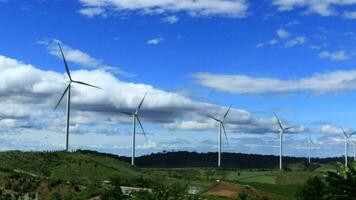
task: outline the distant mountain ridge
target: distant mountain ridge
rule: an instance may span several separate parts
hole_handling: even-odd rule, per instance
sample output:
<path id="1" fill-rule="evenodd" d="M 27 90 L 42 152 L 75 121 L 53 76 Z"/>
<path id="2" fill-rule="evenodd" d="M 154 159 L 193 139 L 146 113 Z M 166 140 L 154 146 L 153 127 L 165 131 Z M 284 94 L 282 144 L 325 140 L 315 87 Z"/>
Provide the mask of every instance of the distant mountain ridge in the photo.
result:
<path id="1" fill-rule="evenodd" d="M 198 167 L 217 167 L 217 153 L 215 152 L 202 153 L 182 151 L 172 151 L 166 152 L 154 153 L 147 155 L 136 157 L 135 162 L 137 166 L 141 167 L 164 168 Z M 278 167 L 279 163 L 279 156 L 271 155 L 248 154 L 238 153 L 222 153 L 222 166 L 226 168 L 238 168 L 243 169 L 260 168 L 273 169 Z M 82 153 L 102 155 L 121 160 L 129 163 L 132 158 L 124 156 L 120 156 L 108 153 L 103 153 L 90 150 L 77 150 Z M 306 163 L 308 158 L 298 157 L 292 157 L 286 156 L 282 158 L 285 166 L 298 163 Z M 330 163 L 343 162 L 343 157 L 333 157 L 331 158 L 312 158 L 312 162 L 323 164 Z"/>

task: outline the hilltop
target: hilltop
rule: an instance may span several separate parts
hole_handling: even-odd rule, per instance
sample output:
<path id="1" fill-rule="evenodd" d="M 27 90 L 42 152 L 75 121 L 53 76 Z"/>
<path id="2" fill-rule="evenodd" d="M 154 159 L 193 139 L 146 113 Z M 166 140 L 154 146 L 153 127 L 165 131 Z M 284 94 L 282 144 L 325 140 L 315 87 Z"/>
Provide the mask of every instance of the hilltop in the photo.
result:
<path id="1" fill-rule="evenodd" d="M 136 165 L 140 167 L 151 168 L 173 168 L 196 167 L 217 167 L 217 153 L 215 152 L 202 153 L 182 151 L 172 151 L 168 152 L 154 153 L 137 157 L 135 160 Z M 279 156 L 271 155 L 250 154 L 238 153 L 222 153 L 222 162 L 224 168 L 253 169 L 257 169 L 261 168 L 266 169 L 276 169 L 279 165 Z M 82 153 L 105 156 L 124 161 L 130 163 L 131 157 L 120 156 L 111 154 L 88 150 L 77 150 Z M 334 157 L 332 158 L 312 158 L 312 162 L 324 165 L 332 165 L 336 167 L 336 162 L 343 162 L 343 157 Z M 301 163 L 307 166 L 307 158 L 284 156 L 283 158 L 283 162 L 286 166 Z"/>

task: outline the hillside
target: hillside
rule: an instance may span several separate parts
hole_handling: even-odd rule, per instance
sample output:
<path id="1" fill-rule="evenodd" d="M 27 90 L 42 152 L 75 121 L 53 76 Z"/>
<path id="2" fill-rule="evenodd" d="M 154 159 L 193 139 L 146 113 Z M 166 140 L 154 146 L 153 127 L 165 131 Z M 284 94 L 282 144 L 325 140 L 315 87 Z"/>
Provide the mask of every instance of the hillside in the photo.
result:
<path id="1" fill-rule="evenodd" d="M 112 180 L 116 178 L 126 185 L 139 185 L 145 184 L 143 172 L 138 168 L 132 167 L 126 163 L 116 159 L 104 156 L 84 154 L 79 152 L 68 153 L 66 152 L 30 152 L 11 151 L 0 153 L 0 187 L 3 194 L 10 193 L 24 194 L 29 193 L 39 193 L 42 199 L 46 199 L 54 193 L 74 192 L 78 199 L 82 199 L 88 197 L 101 193 L 104 188 L 102 186 L 104 181 Z"/>
<path id="2" fill-rule="evenodd" d="M 204 166 L 209 164 L 213 165 L 214 153 L 203 154 L 184 152 L 169 152 L 149 155 L 137 158 L 139 165 L 145 164 L 146 168 L 133 167 L 128 164 L 129 158 L 121 157 L 115 155 L 82 150 L 75 152 L 28 152 L 12 151 L 0 153 L 0 199 L 11 199 L 9 195 L 17 195 L 22 196 L 28 194 L 33 197 L 37 195 L 42 199 L 88 199 L 97 198 L 118 186 L 144 187 L 149 188 L 178 186 L 186 191 L 194 187 L 206 200 L 235 198 L 241 191 L 251 195 L 257 195 L 266 196 L 270 199 L 293 199 L 293 195 L 297 185 L 305 182 L 309 177 L 318 175 L 327 169 L 333 169 L 335 165 L 326 163 L 336 161 L 332 159 L 325 159 L 307 169 L 301 158 L 290 158 L 288 166 L 290 171 L 281 172 L 277 170 L 257 169 L 266 166 L 272 167 L 275 161 L 270 161 L 271 157 L 267 156 L 236 154 L 231 154 L 229 168 L 217 168 Z M 256 162 L 247 166 L 247 162 Z M 255 161 L 258 157 L 262 161 Z M 1 198 L 6 195 L 10 198 Z M 176 161 L 172 160 L 176 155 Z M 239 156 L 244 160 L 238 160 Z M 200 165 L 199 160 L 203 160 Z M 267 165 L 262 164 L 267 161 Z M 174 188 L 173 193 L 177 192 Z M 236 168 L 232 166 L 241 166 Z"/>

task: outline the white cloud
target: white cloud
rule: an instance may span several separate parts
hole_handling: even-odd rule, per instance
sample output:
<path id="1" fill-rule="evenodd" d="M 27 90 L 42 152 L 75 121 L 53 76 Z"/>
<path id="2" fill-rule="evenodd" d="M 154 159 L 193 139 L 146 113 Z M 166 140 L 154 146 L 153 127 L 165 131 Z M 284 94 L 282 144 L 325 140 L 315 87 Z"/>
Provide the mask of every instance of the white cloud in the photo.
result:
<path id="1" fill-rule="evenodd" d="M 149 40 L 146 42 L 148 45 L 156 45 L 164 41 L 164 39 L 162 38 L 153 38 Z"/>
<path id="2" fill-rule="evenodd" d="M 297 20 L 294 20 L 289 22 L 284 26 L 290 27 L 291 26 L 298 25 L 301 23 Z"/>
<path id="3" fill-rule="evenodd" d="M 299 36 L 295 38 L 287 41 L 286 40 L 285 47 L 292 47 L 298 45 L 304 44 L 306 41 L 306 37 L 302 36 Z"/>
<path id="4" fill-rule="evenodd" d="M 352 90 L 356 90 L 356 70 L 352 70 L 348 71 L 338 71 L 315 74 L 313 76 L 297 79 L 285 80 L 270 78 L 258 78 L 241 75 L 223 75 L 207 73 L 197 73 L 193 75 L 200 85 L 214 89 L 219 91 L 223 91 L 236 94 L 255 94 L 278 93 L 305 91 L 315 94 L 321 94 L 330 92 L 334 92 Z"/>
<path id="5" fill-rule="evenodd" d="M 113 12 L 138 11 L 144 14 L 159 14 L 168 13 L 185 12 L 193 16 L 210 16 L 214 15 L 230 17 L 237 18 L 243 17 L 246 15 L 248 8 L 248 4 L 246 0 L 178 0 L 180 1 L 174 0 L 125 0 L 80 0 L 83 7 L 79 12 L 90 17 L 97 15 L 108 14 L 106 13 Z M 101 9 L 94 11 L 89 9 Z M 105 12 L 101 10 L 102 8 Z"/>
<path id="6" fill-rule="evenodd" d="M 294 46 L 304 44 L 306 41 L 306 37 L 302 36 L 299 36 L 292 39 L 287 40 L 287 38 L 289 38 L 291 34 L 289 32 L 282 28 L 278 28 L 280 29 L 276 30 L 276 34 L 278 37 L 279 38 L 272 39 L 266 42 L 263 42 L 256 45 L 257 48 L 260 48 L 269 45 L 275 45 L 280 42 L 286 41 L 284 46 L 289 48 Z M 290 25 L 290 26 L 297 23 L 297 21 L 293 21 L 289 23 L 286 25 Z"/>
<path id="7" fill-rule="evenodd" d="M 179 18 L 177 16 L 173 15 L 169 16 L 168 16 L 162 19 L 163 22 L 170 24 L 174 24 L 178 22 L 179 20 Z"/>
<path id="8" fill-rule="evenodd" d="M 90 18 L 100 15 L 104 16 L 106 16 L 102 14 L 106 11 L 105 10 L 99 7 L 90 7 L 88 8 L 80 9 L 78 12 L 81 14 L 86 16 Z"/>
<path id="9" fill-rule="evenodd" d="M 73 78 L 100 86 L 104 90 L 97 90 L 92 88 L 75 85 L 72 91 L 72 107 L 71 134 L 71 147 L 80 148 L 97 148 L 102 151 L 109 150 L 115 153 L 123 154 L 119 148 L 116 152 L 117 145 L 130 149 L 130 139 L 126 132 L 122 133 L 122 129 L 115 126 L 119 124 L 130 124 L 129 119 L 125 116 L 119 115 L 116 111 L 133 111 L 144 94 L 148 90 L 148 96 L 142 108 L 142 120 L 144 124 L 153 123 L 174 130 L 191 130 L 195 131 L 204 130 L 217 130 L 217 123 L 206 118 L 206 114 L 219 116 L 226 111 L 226 107 L 202 102 L 198 102 L 175 93 L 165 91 L 146 84 L 127 82 L 122 81 L 110 73 L 102 70 L 77 70 L 72 72 Z M 0 128 L 3 133 L 0 139 L 7 143 L 1 148 L 10 149 L 38 150 L 63 148 L 63 130 L 65 122 L 62 110 L 54 112 L 53 107 L 63 91 L 68 77 L 63 73 L 42 70 L 32 65 L 23 63 L 17 60 L 0 55 Z M 236 109 L 232 109 L 226 120 L 227 132 L 250 133 L 260 134 L 277 131 L 276 120 L 271 116 L 264 119 L 257 118 L 247 111 Z M 176 148 L 178 146 L 166 141 L 151 141 L 147 144 L 139 143 L 137 147 L 146 153 L 153 149 L 159 150 Z M 341 86 L 354 79 L 350 78 L 337 81 L 332 85 Z M 160 133 L 159 137 L 149 137 L 150 140 L 160 140 L 170 134 Z M 326 81 L 321 79 L 319 84 L 328 86 L 331 77 L 325 77 Z M 302 132 L 307 129 L 301 125 L 292 132 Z M 195 141 L 189 136 L 181 148 L 186 148 L 188 141 Z M 356 72 L 345 72 L 351 76 L 356 76 Z M 341 73 L 334 76 L 340 78 L 346 75 Z M 188 146 L 193 146 L 192 150 L 196 150 L 196 145 L 189 144 Z M 255 140 L 251 144 L 261 144 Z M 146 131 L 150 132 L 150 125 Z M 138 137 L 143 141 L 143 136 Z M 289 87 L 294 83 L 288 83 Z M 283 121 L 287 126 L 289 123 Z M 206 147 L 200 149 L 205 151 Z"/>
<path id="10" fill-rule="evenodd" d="M 280 11 L 283 11 L 292 10 L 296 8 L 305 8 L 305 13 L 316 13 L 322 16 L 326 16 L 337 15 L 338 13 L 336 7 L 348 6 L 352 6 L 356 5 L 356 0 L 272 0 L 272 4 L 277 6 Z"/>
<path id="11" fill-rule="evenodd" d="M 64 44 L 60 41 L 56 39 L 54 39 L 50 41 L 39 41 L 38 44 L 44 45 L 47 49 L 51 55 L 55 56 L 60 59 L 62 59 L 62 56 L 59 49 L 58 43 L 61 44 L 66 60 L 80 65 L 84 67 L 100 69 L 108 71 L 126 76 L 130 77 L 134 76 L 134 75 L 128 72 L 122 70 L 118 67 L 108 65 L 104 64 L 102 60 L 95 58 L 90 55 L 89 54 L 77 49 L 73 49 L 73 48 L 69 46 Z"/>
<path id="12" fill-rule="evenodd" d="M 276 32 L 279 38 L 285 39 L 283 38 L 287 38 L 291 35 L 284 29 L 281 28 L 276 31 Z"/>
<path id="13" fill-rule="evenodd" d="M 256 45 L 257 48 L 261 48 L 268 45 L 274 45 L 278 43 L 278 40 L 276 39 L 272 39 L 266 42 L 260 43 Z"/>
<path id="14" fill-rule="evenodd" d="M 347 60 L 351 58 L 353 56 L 344 50 L 340 50 L 342 51 L 331 52 L 327 51 L 320 52 L 319 57 L 323 58 L 327 58 L 333 60 Z"/>
<path id="15" fill-rule="evenodd" d="M 351 11 L 353 12 L 345 12 L 343 16 L 348 19 L 356 19 L 356 11 Z"/>

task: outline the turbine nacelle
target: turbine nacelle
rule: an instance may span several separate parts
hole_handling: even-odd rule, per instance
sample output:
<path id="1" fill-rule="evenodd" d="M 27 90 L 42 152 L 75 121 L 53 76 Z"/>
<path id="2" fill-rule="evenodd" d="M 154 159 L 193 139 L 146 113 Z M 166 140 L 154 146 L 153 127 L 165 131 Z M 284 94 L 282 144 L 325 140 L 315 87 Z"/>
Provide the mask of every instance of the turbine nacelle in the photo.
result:
<path id="1" fill-rule="evenodd" d="M 345 139 L 348 139 L 351 138 L 355 133 L 356 135 L 356 131 L 349 134 L 347 134 L 347 133 L 343 127 L 340 127 L 344 135 Z"/>
<path id="2" fill-rule="evenodd" d="M 280 133 L 282 134 L 286 131 L 294 128 L 294 126 L 288 127 L 284 127 L 281 122 L 279 118 L 275 112 L 273 112 L 274 115 L 277 121 L 279 128 Z"/>
<path id="3" fill-rule="evenodd" d="M 118 112 L 124 114 L 131 116 L 135 118 L 135 120 L 137 120 L 139 124 L 146 141 L 148 144 L 148 141 L 146 133 L 144 130 L 143 126 L 139 117 L 139 112 L 141 109 L 143 103 L 146 97 L 147 93 L 147 91 L 139 104 L 137 108 L 134 112 L 130 112 L 120 111 Z"/>
<path id="4" fill-rule="evenodd" d="M 224 122 L 227 116 L 231 109 L 231 105 L 230 105 L 227 111 L 226 111 L 221 119 L 219 119 L 210 115 L 208 115 L 206 116 L 218 122 L 219 124 L 219 126 L 221 126 L 223 130 L 227 143 L 229 143 L 225 127 Z"/>

